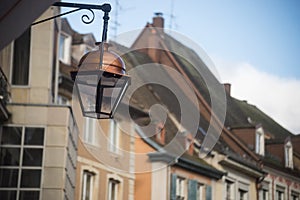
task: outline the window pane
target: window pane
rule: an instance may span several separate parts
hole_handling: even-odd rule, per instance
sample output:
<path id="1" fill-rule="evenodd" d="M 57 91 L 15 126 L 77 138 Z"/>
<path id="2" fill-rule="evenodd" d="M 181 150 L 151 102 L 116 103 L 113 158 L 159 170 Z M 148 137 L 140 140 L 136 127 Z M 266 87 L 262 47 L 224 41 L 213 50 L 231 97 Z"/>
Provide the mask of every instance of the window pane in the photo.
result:
<path id="1" fill-rule="evenodd" d="M 20 193 L 19 200 L 38 200 L 39 198 L 39 191 L 21 191 Z"/>
<path id="2" fill-rule="evenodd" d="M 13 65 L 12 76 L 12 84 L 15 85 L 28 85 L 29 69 L 30 46 L 30 28 L 29 28 L 17 39 L 15 40 L 14 45 Z"/>
<path id="3" fill-rule="evenodd" d="M 92 143 L 92 145 L 95 141 L 94 138 L 95 126 L 96 120 L 91 118 L 86 118 L 85 125 L 84 140 L 85 142 Z"/>
<path id="4" fill-rule="evenodd" d="M 83 178 L 83 187 L 82 191 L 83 189 L 82 198 L 84 200 L 89 200 L 93 198 L 93 178 L 94 174 L 90 172 L 86 171 L 84 171 Z"/>
<path id="5" fill-rule="evenodd" d="M 62 60 L 64 60 L 65 56 L 65 44 L 66 36 L 65 36 L 61 34 L 60 36 L 59 49 L 59 58 Z"/>
<path id="6" fill-rule="evenodd" d="M 27 145 L 43 145 L 44 143 L 44 128 L 26 128 L 25 131 L 25 139 L 24 144 Z"/>
<path id="7" fill-rule="evenodd" d="M 1 134 L 0 132 L 1 144 L 12 144 L 17 145 L 21 144 L 22 128 L 20 127 L 5 127 L 4 125 L 3 130 L 3 131 Z"/>
<path id="8" fill-rule="evenodd" d="M 16 196 L 17 192 L 15 191 L 0 191 L 0 199 L 3 200 L 15 200 L 16 198 Z"/>
<path id="9" fill-rule="evenodd" d="M 43 150 L 44 149 L 34 149 L 24 148 L 23 155 L 23 166 L 42 166 Z"/>
<path id="10" fill-rule="evenodd" d="M 34 188 L 38 188 L 40 187 L 41 171 L 42 170 L 34 170 L 28 169 L 24 169 L 22 170 L 21 181 L 21 187 Z"/>
<path id="11" fill-rule="evenodd" d="M 17 187 L 18 177 L 18 169 L 0 169 L 0 187 Z"/>
<path id="12" fill-rule="evenodd" d="M 20 152 L 20 148 L 13 148 L 1 147 L 0 150 L 0 166 L 19 166 Z"/>
<path id="13" fill-rule="evenodd" d="M 110 147 L 110 151 L 117 153 L 119 149 L 119 139 L 120 135 L 119 134 L 119 130 L 118 125 L 116 121 L 112 119 L 111 121 L 110 119 L 110 130 L 109 137 Z"/>
<path id="14" fill-rule="evenodd" d="M 116 200 L 118 196 L 118 184 L 119 182 L 113 179 L 110 179 L 109 182 L 109 187 L 108 185 L 109 189 L 109 200 Z"/>

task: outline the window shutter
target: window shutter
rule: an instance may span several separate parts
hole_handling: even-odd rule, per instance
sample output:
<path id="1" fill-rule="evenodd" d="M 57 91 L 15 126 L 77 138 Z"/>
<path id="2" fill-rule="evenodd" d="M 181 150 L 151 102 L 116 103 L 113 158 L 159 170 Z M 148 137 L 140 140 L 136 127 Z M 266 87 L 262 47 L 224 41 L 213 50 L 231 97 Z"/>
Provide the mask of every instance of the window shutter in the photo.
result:
<path id="1" fill-rule="evenodd" d="M 177 175 L 175 174 L 171 174 L 171 189 L 170 193 L 171 191 L 170 196 L 171 200 L 176 200 L 176 183 Z"/>
<path id="2" fill-rule="evenodd" d="M 207 185 L 206 186 L 206 200 L 212 200 L 212 190 L 211 186 Z"/>
<path id="3" fill-rule="evenodd" d="M 197 190 L 197 181 L 193 180 L 189 180 L 188 185 L 188 200 L 196 200 Z"/>

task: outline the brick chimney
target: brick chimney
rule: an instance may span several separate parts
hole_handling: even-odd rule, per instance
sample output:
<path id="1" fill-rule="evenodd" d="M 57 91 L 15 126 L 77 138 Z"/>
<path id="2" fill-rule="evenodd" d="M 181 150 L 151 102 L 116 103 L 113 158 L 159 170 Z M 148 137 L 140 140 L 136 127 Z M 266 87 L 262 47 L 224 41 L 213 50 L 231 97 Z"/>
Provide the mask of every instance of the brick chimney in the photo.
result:
<path id="1" fill-rule="evenodd" d="M 193 155 L 194 151 L 194 136 L 193 138 L 192 134 L 188 133 L 190 134 L 187 134 L 186 139 L 186 144 L 187 152 L 189 155 Z"/>
<path id="2" fill-rule="evenodd" d="M 231 84 L 229 83 L 225 83 L 223 84 L 226 92 L 230 97 L 231 94 Z"/>
<path id="3" fill-rule="evenodd" d="M 153 21 L 152 25 L 155 27 L 160 28 L 164 28 L 164 18 L 162 17 L 163 15 L 163 13 L 159 12 L 154 13 L 155 16 L 153 17 Z"/>
<path id="4" fill-rule="evenodd" d="M 156 136 L 155 134 L 156 138 L 156 141 L 163 145 L 165 144 L 165 128 L 163 123 L 161 122 L 160 122 L 156 125 L 156 130 L 155 130 L 156 132 Z"/>

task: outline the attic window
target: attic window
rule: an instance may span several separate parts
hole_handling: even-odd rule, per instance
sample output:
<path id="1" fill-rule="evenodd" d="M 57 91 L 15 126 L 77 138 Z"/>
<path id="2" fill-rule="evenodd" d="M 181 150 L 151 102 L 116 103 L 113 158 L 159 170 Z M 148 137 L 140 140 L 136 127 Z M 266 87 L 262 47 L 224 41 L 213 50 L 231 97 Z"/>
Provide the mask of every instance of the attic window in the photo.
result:
<path id="1" fill-rule="evenodd" d="M 265 147 L 264 142 L 264 132 L 262 127 L 258 127 L 257 129 L 256 127 L 255 145 L 255 152 L 260 155 L 264 156 L 265 151 L 264 148 Z"/>
<path id="2" fill-rule="evenodd" d="M 293 150 L 292 145 L 290 141 L 288 141 L 285 145 L 284 149 L 285 151 L 285 167 L 289 168 L 293 168 Z"/>

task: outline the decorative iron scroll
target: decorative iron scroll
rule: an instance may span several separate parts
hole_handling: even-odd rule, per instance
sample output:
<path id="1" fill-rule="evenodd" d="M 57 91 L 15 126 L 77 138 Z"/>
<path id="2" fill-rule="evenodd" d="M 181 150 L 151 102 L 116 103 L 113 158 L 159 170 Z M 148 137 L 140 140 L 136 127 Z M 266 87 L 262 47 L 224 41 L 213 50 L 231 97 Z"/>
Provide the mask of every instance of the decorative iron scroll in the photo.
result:
<path id="1" fill-rule="evenodd" d="M 81 17 L 82 22 L 86 24 L 89 24 L 93 22 L 95 18 L 95 14 L 93 10 L 93 9 L 100 10 L 101 10 L 108 15 L 108 14 L 111 10 L 111 6 L 109 4 L 97 5 L 84 4 L 70 3 L 61 2 L 57 2 L 53 4 L 54 5 L 52 6 L 78 8 L 55 16 L 54 16 L 38 21 L 32 24 L 32 26 L 38 24 L 45 22 L 49 20 L 55 19 L 55 18 L 63 16 L 71 13 L 76 12 L 80 10 L 87 10 L 91 12 L 91 16 L 90 16 L 87 14 L 83 14 Z"/>

